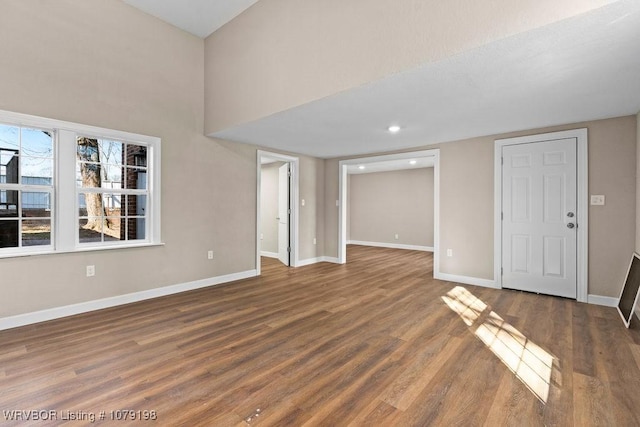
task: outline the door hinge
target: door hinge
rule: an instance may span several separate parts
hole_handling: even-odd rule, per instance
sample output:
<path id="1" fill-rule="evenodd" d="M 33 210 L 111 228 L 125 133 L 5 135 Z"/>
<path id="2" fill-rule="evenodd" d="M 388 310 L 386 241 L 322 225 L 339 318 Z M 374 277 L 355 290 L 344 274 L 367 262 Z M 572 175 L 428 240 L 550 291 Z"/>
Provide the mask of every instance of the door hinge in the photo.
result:
<path id="1" fill-rule="evenodd" d="M 291 171 L 289 170 L 287 171 L 288 177 L 291 177 Z"/>
<path id="2" fill-rule="evenodd" d="M 501 212 L 501 220 L 504 220 L 504 214 L 505 213 Z"/>
<path id="3" fill-rule="evenodd" d="M 291 252 L 291 247 L 287 247 L 287 252 L 291 253 L 289 252 Z"/>
<path id="4" fill-rule="evenodd" d="M 503 269 L 501 266 L 501 276 L 504 274 Z"/>
<path id="5" fill-rule="evenodd" d="M 504 165 L 504 157 L 501 157 L 501 164 Z"/>
<path id="6" fill-rule="evenodd" d="M 291 209 L 288 209 L 287 212 L 289 214 L 291 214 Z"/>

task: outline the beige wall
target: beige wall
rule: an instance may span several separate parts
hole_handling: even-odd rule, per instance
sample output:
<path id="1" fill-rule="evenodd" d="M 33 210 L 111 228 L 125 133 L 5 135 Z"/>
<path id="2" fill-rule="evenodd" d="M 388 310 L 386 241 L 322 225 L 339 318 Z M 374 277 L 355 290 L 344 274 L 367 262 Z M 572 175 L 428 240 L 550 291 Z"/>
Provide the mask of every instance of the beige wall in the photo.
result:
<path id="1" fill-rule="evenodd" d="M 256 147 L 203 137 L 204 103 L 204 41 L 166 24 L 119 1 L 111 0 L 62 0 L 51 2 L 25 0 L 0 3 L 0 56 L 7 59 L 0 68 L 0 109 L 160 137 L 162 142 L 162 239 L 165 245 L 157 247 L 0 259 L 2 278 L 1 300 L 11 304 L 0 304 L 0 317 L 14 315 L 255 269 L 256 225 Z M 324 161 L 300 155 L 300 195 L 306 199 L 306 206 L 300 210 L 300 259 L 320 257 L 324 249 Z M 89 264 L 96 265 L 96 277 L 86 278 L 84 267 Z M 214 260 L 207 260 L 207 250 L 214 250 Z M 319 236 L 317 245 L 312 244 L 315 236 Z"/>
<path id="2" fill-rule="evenodd" d="M 338 252 L 339 208 L 338 204 L 339 198 L 339 162 L 337 158 L 330 160 L 325 160 L 324 168 L 325 170 L 325 186 L 324 191 L 325 197 L 324 210 L 325 216 L 324 221 L 325 225 L 324 232 L 324 255 L 330 258 L 335 258 L 337 261 Z"/>
<path id="3" fill-rule="evenodd" d="M 324 241 L 324 204 L 325 198 L 324 194 L 325 182 L 324 160 L 305 156 L 298 156 L 300 160 L 299 183 L 299 260 L 307 260 L 323 256 L 325 250 Z M 312 243 L 314 238 L 316 238 L 316 244 Z M 302 200 L 306 201 L 302 207 Z"/>
<path id="4" fill-rule="evenodd" d="M 637 125 L 636 134 L 637 139 L 636 150 L 637 161 L 636 166 L 636 179 L 637 177 L 636 186 L 636 230 L 635 251 L 640 254 L 640 112 L 637 113 L 636 120 Z"/>
<path id="5" fill-rule="evenodd" d="M 262 165 L 261 170 L 261 195 L 260 199 L 261 203 L 260 210 L 261 232 L 262 236 L 261 247 L 261 251 L 276 253 L 278 252 L 278 225 L 279 185 L 279 168 L 284 162 L 273 163 Z"/>
<path id="6" fill-rule="evenodd" d="M 636 154 L 637 158 L 636 165 L 636 227 L 635 252 L 640 254 L 640 112 L 637 113 L 636 120 L 636 136 L 637 140 L 636 147 Z M 640 319 L 640 307 L 636 307 L 636 314 Z"/>
<path id="7" fill-rule="evenodd" d="M 453 258 L 441 257 L 440 271 L 445 273 L 493 280 L 493 212 L 494 194 L 493 171 L 494 139 L 586 127 L 589 133 L 589 194 L 605 194 L 606 206 L 591 206 L 589 212 L 589 294 L 617 297 L 621 288 L 630 255 L 634 248 L 636 223 L 636 116 L 623 117 L 471 139 L 430 146 L 422 148 L 440 148 L 440 244 L 441 252 L 449 248 L 455 252 Z M 338 159 L 326 160 L 326 251 L 328 256 L 337 256 L 337 210 L 330 209 L 330 204 L 334 204 L 338 194 Z"/>
<path id="8" fill-rule="evenodd" d="M 0 56 L 7 59 L 0 68 L 0 109 L 161 137 L 162 141 L 162 237 L 165 246 L 155 247 L 1 259 L 0 317 L 19 314 L 255 269 L 256 223 L 256 147 L 210 139 L 203 136 L 204 102 L 204 42 L 119 1 L 111 0 L 62 0 L 51 2 L 26 0 L 0 3 Z M 313 231 L 301 233 L 300 249 L 304 257 L 315 257 L 322 240 L 316 245 L 306 239 L 307 234 L 323 233 L 323 216 L 315 212 L 322 207 L 324 180 L 323 162 L 316 159 L 301 157 L 301 168 L 306 170 L 301 190 L 314 206 L 301 213 L 300 227 L 312 227 Z M 96 265 L 96 277 L 85 278 L 85 265 Z M 207 260 L 207 250 L 214 250 L 214 260 Z"/>
<path id="9" fill-rule="evenodd" d="M 352 0 L 347 2 L 334 0 L 261 0 L 207 38 L 205 44 L 206 134 L 260 118 L 304 103 L 340 92 L 425 63 L 440 60 L 502 38 L 546 25 L 607 4 L 612 0 L 519 0 L 442 1 L 434 0 Z"/>
<path id="10" fill-rule="evenodd" d="M 630 258 L 634 250 L 635 243 L 636 191 L 636 163 L 635 159 L 636 131 L 636 116 L 630 116 L 625 118 L 599 121 L 593 126 L 589 126 L 589 194 L 604 194 L 606 198 L 606 206 L 590 206 L 589 249 L 589 293 L 599 295 L 618 297 L 624 281 Z"/>
<path id="11" fill-rule="evenodd" d="M 433 247 L 434 225 L 434 172 L 433 168 L 422 168 L 418 169 L 348 175 L 348 217 L 347 240 L 394 244 L 400 244 Z M 398 233 L 398 239 L 394 238 Z"/>

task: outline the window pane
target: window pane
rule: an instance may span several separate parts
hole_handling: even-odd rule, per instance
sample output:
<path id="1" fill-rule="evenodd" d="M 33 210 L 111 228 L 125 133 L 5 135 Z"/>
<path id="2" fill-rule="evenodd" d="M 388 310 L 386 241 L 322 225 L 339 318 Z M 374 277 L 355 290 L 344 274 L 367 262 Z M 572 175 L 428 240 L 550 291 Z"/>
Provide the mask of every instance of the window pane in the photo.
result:
<path id="1" fill-rule="evenodd" d="M 0 220 L 0 248 L 14 247 L 18 246 L 18 220 Z"/>
<path id="2" fill-rule="evenodd" d="M 101 193 L 79 193 L 79 216 L 100 217 L 104 216 L 104 208 L 103 201 Z"/>
<path id="3" fill-rule="evenodd" d="M 126 165 L 131 166 L 143 167 L 147 167 L 147 147 L 145 146 L 133 144 L 127 144 L 126 149 Z"/>
<path id="4" fill-rule="evenodd" d="M 145 216 L 146 210 L 146 201 L 147 195 L 129 195 L 125 198 L 127 198 L 127 216 Z"/>
<path id="5" fill-rule="evenodd" d="M 22 217 L 50 217 L 51 215 L 50 194 L 47 192 L 22 192 Z"/>
<path id="6" fill-rule="evenodd" d="M 90 188 L 97 188 L 101 187 L 102 183 L 101 175 L 102 173 L 102 166 L 98 163 L 86 163 L 82 162 L 77 165 L 76 172 L 76 177 L 79 187 Z"/>
<path id="7" fill-rule="evenodd" d="M 106 216 L 120 216 L 123 210 L 124 206 L 123 205 L 126 200 L 125 196 L 121 194 L 107 193 L 103 193 L 103 205 L 104 211 Z"/>
<path id="8" fill-rule="evenodd" d="M 122 142 L 109 140 L 99 139 L 98 142 L 100 160 L 103 164 L 114 165 L 123 165 L 123 149 L 124 145 Z"/>
<path id="9" fill-rule="evenodd" d="M 21 156 L 21 168 L 22 184 L 31 185 L 52 185 L 53 167 L 53 163 L 52 159 Z"/>
<path id="10" fill-rule="evenodd" d="M 19 127 L 0 124 L 0 149 L 7 149 L 16 151 L 19 149 L 20 131 Z"/>
<path id="11" fill-rule="evenodd" d="M 34 246 L 51 245 L 51 220 L 23 220 L 22 225 L 22 246 Z"/>
<path id="12" fill-rule="evenodd" d="M 122 186 L 123 168 L 119 166 L 108 165 L 103 167 L 103 181 L 101 185 L 102 188 L 117 189 L 123 188 Z"/>
<path id="13" fill-rule="evenodd" d="M 102 242 L 102 226 L 103 218 L 93 218 L 83 218 L 79 220 L 79 239 L 80 243 Z"/>
<path id="14" fill-rule="evenodd" d="M 5 148 L 0 147 L 0 183 L 11 183 L 16 184 L 18 183 L 19 169 L 19 163 L 18 150 L 13 150 Z"/>
<path id="15" fill-rule="evenodd" d="M 146 222 L 145 218 L 129 218 L 127 221 L 127 230 L 128 240 L 143 240 L 146 238 L 145 229 Z"/>
<path id="16" fill-rule="evenodd" d="M 103 228 L 104 232 L 104 241 L 111 241 L 124 240 L 124 229 L 120 226 L 124 226 L 121 217 L 110 217 L 106 218 L 105 227 Z M 121 236 L 121 228 L 123 233 Z"/>
<path id="17" fill-rule="evenodd" d="M 84 217 L 88 216 L 88 214 L 86 205 L 85 194 L 81 192 L 78 196 L 78 210 L 79 208 L 78 214 L 80 217 Z"/>
<path id="18" fill-rule="evenodd" d="M 18 217 L 18 191 L 12 190 L 0 190 L 0 217 Z"/>
<path id="19" fill-rule="evenodd" d="M 36 129 L 22 128 L 21 154 L 22 156 L 53 158 L 53 140 L 51 131 Z"/>
<path id="20" fill-rule="evenodd" d="M 125 184 L 127 189 L 147 189 L 147 169 L 135 168 L 126 168 L 126 173 Z"/>
<path id="21" fill-rule="evenodd" d="M 79 136 L 77 139 L 77 160 L 84 162 L 98 162 L 100 161 L 98 145 L 98 140 L 94 138 L 91 138 Z"/>

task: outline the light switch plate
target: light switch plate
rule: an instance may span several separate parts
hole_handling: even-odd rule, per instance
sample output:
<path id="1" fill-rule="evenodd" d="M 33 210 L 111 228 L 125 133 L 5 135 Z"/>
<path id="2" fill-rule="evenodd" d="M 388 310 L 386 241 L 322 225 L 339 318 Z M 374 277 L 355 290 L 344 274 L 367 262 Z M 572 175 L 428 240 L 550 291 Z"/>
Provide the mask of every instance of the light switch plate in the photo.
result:
<path id="1" fill-rule="evenodd" d="M 603 195 L 591 195 L 590 205 L 605 205 L 605 196 Z"/>

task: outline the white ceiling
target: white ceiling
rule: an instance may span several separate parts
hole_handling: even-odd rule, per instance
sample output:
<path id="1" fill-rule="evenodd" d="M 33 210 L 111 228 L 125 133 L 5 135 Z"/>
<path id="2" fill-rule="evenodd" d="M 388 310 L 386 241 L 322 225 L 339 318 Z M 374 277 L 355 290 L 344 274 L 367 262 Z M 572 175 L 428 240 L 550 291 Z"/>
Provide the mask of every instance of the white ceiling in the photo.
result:
<path id="1" fill-rule="evenodd" d="M 123 1 L 147 13 L 186 31 L 201 38 L 205 38 L 259 0 L 125 0 Z"/>
<path id="2" fill-rule="evenodd" d="M 364 162 L 361 164 L 351 164 L 347 165 L 347 174 L 361 174 L 392 171 L 401 170 L 434 167 L 434 157 L 430 156 L 428 157 L 418 157 L 411 159 L 403 159 L 369 162 Z"/>
<path id="3" fill-rule="evenodd" d="M 492 43 L 450 58 L 396 74 L 375 82 L 251 122 L 222 130 L 210 136 L 323 158 L 340 157 L 412 148 L 435 143 L 583 121 L 635 114 L 640 110 L 640 0 L 621 0 L 576 17 Z M 137 8 L 201 37 L 205 37 L 252 5 L 258 0 L 123 0 Z M 401 132 L 391 135 L 386 129 L 391 124 L 401 125 Z"/>
<path id="4" fill-rule="evenodd" d="M 357 88 L 251 122 L 217 132 L 213 136 L 234 141 L 250 143 L 279 150 L 327 158 L 413 148 L 435 143 L 583 121 L 635 114 L 640 110 L 640 0 L 621 0 L 600 9 L 551 25 L 495 42 L 436 63 L 430 63 Z M 398 124 L 403 128 L 398 134 L 390 134 L 386 129 L 391 124 Z"/>

